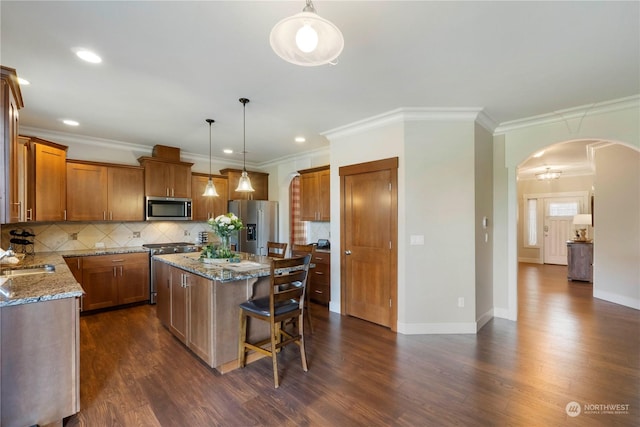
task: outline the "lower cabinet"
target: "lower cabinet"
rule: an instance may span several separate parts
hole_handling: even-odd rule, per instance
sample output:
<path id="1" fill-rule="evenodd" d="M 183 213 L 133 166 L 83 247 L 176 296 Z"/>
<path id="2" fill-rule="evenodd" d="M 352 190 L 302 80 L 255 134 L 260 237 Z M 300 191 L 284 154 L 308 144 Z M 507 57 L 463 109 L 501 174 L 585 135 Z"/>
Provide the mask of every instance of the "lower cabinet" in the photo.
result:
<path id="1" fill-rule="evenodd" d="M 189 273 L 160 262 L 155 261 L 156 265 L 153 269 L 161 275 L 158 288 L 158 316 L 174 335 L 197 355 L 209 365 L 213 366 L 213 285 L 212 281 L 200 276 Z M 167 323 L 166 315 L 167 293 L 169 297 L 169 318 Z M 161 293 L 160 287 L 166 287 Z M 165 290 L 168 284 L 169 292 Z"/>
<path id="2" fill-rule="evenodd" d="M 1 409 L 0 424 L 4 427 L 18 427 L 38 425 L 62 425 L 63 419 L 80 411 L 79 330 L 79 299 L 74 297 L 5 307 L 0 308 L 1 340 L 2 355 L 1 360 Z"/>
<path id="3" fill-rule="evenodd" d="M 120 254 L 88 256 L 82 258 L 82 279 L 81 284 L 85 292 L 83 299 L 83 310 L 87 311 L 149 300 L 149 253 L 131 253 L 127 254 Z"/>
<path id="4" fill-rule="evenodd" d="M 324 305 L 328 305 L 331 299 L 330 288 L 330 253 L 316 251 L 312 261 L 315 267 L 309 271 L 311 280 L 309 285 L 310 299 L 316 302 Z"/>
<path id="5" fill-rule="evenodd" d="M 573 280 L 591 282 L 593 281 L 593 242 L 568 241 L 567 246 L 568 276 L 568 280 Z"/>

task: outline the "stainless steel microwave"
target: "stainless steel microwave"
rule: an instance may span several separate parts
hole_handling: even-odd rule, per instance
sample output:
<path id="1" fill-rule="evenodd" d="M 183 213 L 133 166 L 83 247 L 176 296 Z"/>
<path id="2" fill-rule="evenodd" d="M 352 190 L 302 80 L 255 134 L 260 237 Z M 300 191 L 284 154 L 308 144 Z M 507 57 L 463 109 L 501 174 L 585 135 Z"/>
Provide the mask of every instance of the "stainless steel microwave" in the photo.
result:
<path id="1" fill-rule="evenodd" d="M 146 220 L 192 220 L 192 200 L 188 198 L 158 197 L 147 196 L 145 202 Z"/>

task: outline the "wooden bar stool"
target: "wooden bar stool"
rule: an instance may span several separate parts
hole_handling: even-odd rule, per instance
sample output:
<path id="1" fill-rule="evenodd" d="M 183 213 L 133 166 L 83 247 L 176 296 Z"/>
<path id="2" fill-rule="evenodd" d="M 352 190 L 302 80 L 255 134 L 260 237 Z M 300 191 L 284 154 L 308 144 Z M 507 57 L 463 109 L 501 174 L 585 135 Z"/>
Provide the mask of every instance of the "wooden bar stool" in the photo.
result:
<path id="1" fill-rule="evenodd" d="M 312 261 L 315 254 L 316 244 L 308 244 L 304 245 L 300 244 L 293 244 L 291 250 L 291 256 L 294 257 L 300 256 L 311 255 L 311 259 Z M 310 311 L 311 282 L 314 275 L 310 274 L 307 280 L 305 296 L 305 317 L 308 321 L 309 327 L 310 332 L 313 333 L 313 328 L 311 320 Z"/>
<path id="2" fill-rule="evenodd" d="M 288 244 L 286 243 L 271 242 L 267 241 L 267 256 L 273 258 L 285 258 L 286 251 Z"/>
<path id="3" fill-rule="evenodd" d="M 271 264 L 271 283 L 269 296 L 246 301 L 240 304 L 239 345 L 238 364 L 240 368 L 245 367 L 247 354 L 250 350 L 272 358 L 274 381 L 275 388 L 279 388 L 279 381 L 277 361 L 277 354 L 282 347 L 294 343 L 299 346 L 303 371 L 308 371 L 304 343 L 304 323 L 303 318 L 305 290 L 311 256 L 307 256 L 282 259 L 272 259 Z M 257 342 L 250 343 L 247 339 L 247 317 L 270 323 L 270 337 Z M 287 331 L 284 324 L 291 320 L 291 330 Z"/>

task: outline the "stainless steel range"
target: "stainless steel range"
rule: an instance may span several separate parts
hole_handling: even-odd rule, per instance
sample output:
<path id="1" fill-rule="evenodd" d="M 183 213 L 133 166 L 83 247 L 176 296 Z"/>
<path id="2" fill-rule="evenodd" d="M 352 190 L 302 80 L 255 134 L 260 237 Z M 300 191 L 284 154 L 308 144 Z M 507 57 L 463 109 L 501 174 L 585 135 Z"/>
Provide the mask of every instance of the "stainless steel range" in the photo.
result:
<path id="1" fill-rule="evenodd" d="M 141 245 L 145 248 L 149 249 L 150 252 L 150 304 L 155 304 L 157 297 L 157 287 L 155 281 L 155 277 L 153 264 L 151 257 L 155 255 L 178 253 L 196 252 L 200 250 L 199 246 L 191 243 L 183 242 L 179 242 L 175 243 L 167 243 L 147 244 Z"/>

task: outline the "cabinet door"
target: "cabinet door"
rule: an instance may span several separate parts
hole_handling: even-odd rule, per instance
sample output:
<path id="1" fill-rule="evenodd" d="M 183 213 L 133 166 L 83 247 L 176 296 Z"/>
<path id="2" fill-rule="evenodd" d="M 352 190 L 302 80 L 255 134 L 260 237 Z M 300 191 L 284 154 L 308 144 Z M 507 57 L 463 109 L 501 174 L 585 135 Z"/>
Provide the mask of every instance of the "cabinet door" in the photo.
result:
<path id="1" fill-rule="evenodd" d="M 172 179 L 170 189 L 171 187 L 171 196 L 174 197 L 191 198 L 191 166 L 189 166 L 178 164 L 170 164 Z"/>
<path id="2" fill-rule="evenodd" d="M 34 220 L 38 221 L 61 221 L 65 220 L 66 201 L 66 153 L 64 150 L 46 145 L 35 143 L 35 180 L 34 184 L 35 192 Z"/>
<path id="3" fill-rule="evenodd" d="M 144 170 L 137 168 L 130 168 L 108 167 L 107 181 L 108 219 L 116 221 L 144 221 Z"/>
<path id="4" fill-rule="evenodd" d="M 153 261 L 154 265 L 154 279 L 156 286 L 157 295 L 156 306 L 156 314 L 158 318 L 163 325 L 168 327 L 170 325 L 171 311 L 171 278 L 172 278 L 169 265 L 158 261 Z"/>
<path id="5" fill-rule="evenodd" d="M 67 265 L 71 271 L 76 281 L 82 286 L 82 257 L 68 257 L 64 259 Z"/>
<path id="6" fill-rule="evenodd" d="M 118 305 L 118 272 L 117 267 L 110 265 L 105 265 L 87 266 L 85 261 L 82 276 L 82 285 L 85 292 L 83 306 L 84 311 L 110 307 Z"/>
<path id="7" fill-rule="evenodd" d="M 319 209 L 318 202 L 318 175 L 315 173 L 300 174 L 300 185 L 301 183 L 300 197 L 301 221 L 318 221 L 319 217 L 318 216 Z"/>
<path id="8" fill-rule="evenodd" d="M 9 158 L 8 159 L 8 182 L 6 182 L 9 201 L 9 207 L 8 222 L 20 222 L 22 219 L 22 211 L 24 207 L 25 199 L 21 197 L 20 186 L 22 177 L 20 173 L 22 169 L 20 164 L 24 147 L 18 140 L 18 131 L 19 107 L 11 91 L 6 85 L 0 84 L 7 93 L 2 96 L 3 101 L 7 95 L 8 99 L 7 118 L 5 133 L 9 138 L 3 145 L 8 147 Z"/>
<path id="9" fill-rule="evenodd" d="M 67 183 L 67 220 L 82 221 L 104 220 L 108 219 L 107 214 L 107 168 L 103 166 L 71 162 L 66 163 Z"/>
<path id="10" fill-rule="evenodd" d="M 170 176 L 171 172 L 169 168 L 166 167 L 166 163 L 156 162 L 146 162 L 144 166 L 145 170 L 145 192 L 146 196 L 158 196 L 163 197 L 170 196 Z"/>
<path id="11" fill-rule="evenodd" d="M 203 193 L 208 182 L 208 177 L 197 175 L 193 175 L 191 179 L 192 191 L 192 219 L 195 221 L 205 221 L 213 216 L 213 201 L 214 197 L 202 196 Z M 220 188 L 216 185 L 216 190 L 220 196 L 221 193 Z"/>
<path id="12" fill-rule="evenodd" d="M 123 257 L 124 261 L 116 268 L 119 268 L 118 283 L 118 304 L 126 304 L 144 301 L 148 301 L 150 292 L 149 285 L 149 254 L 129 254 Z"/>
<path id="13" fill-rule="evenodd" d="M 330 221 L 330 170 L 326 170 L 318 172 L 318 205 L 319 217 L 320 221 Z"/>
<path id="14" fill-rule="evenodd" d="M 187 289 L 185 285 L 184 273 L 179 269 L 173 267 L 169 267 L 171 271 L 171 286 L 170 291 L 171 295 L 170 302 L 171 310 L 169 329 L 180 341 L 186 344 L 187 342 Z"/>
<path id="15" fill-rule="evenodd" d="M 213 287 L 211 281 L 200 276 L 185 273 L 186 281 L 188 292 L 189 333 L 187 339 L 187 346 L 210 366 L 212 363 L 212 322 L 213 300 Z"/>

